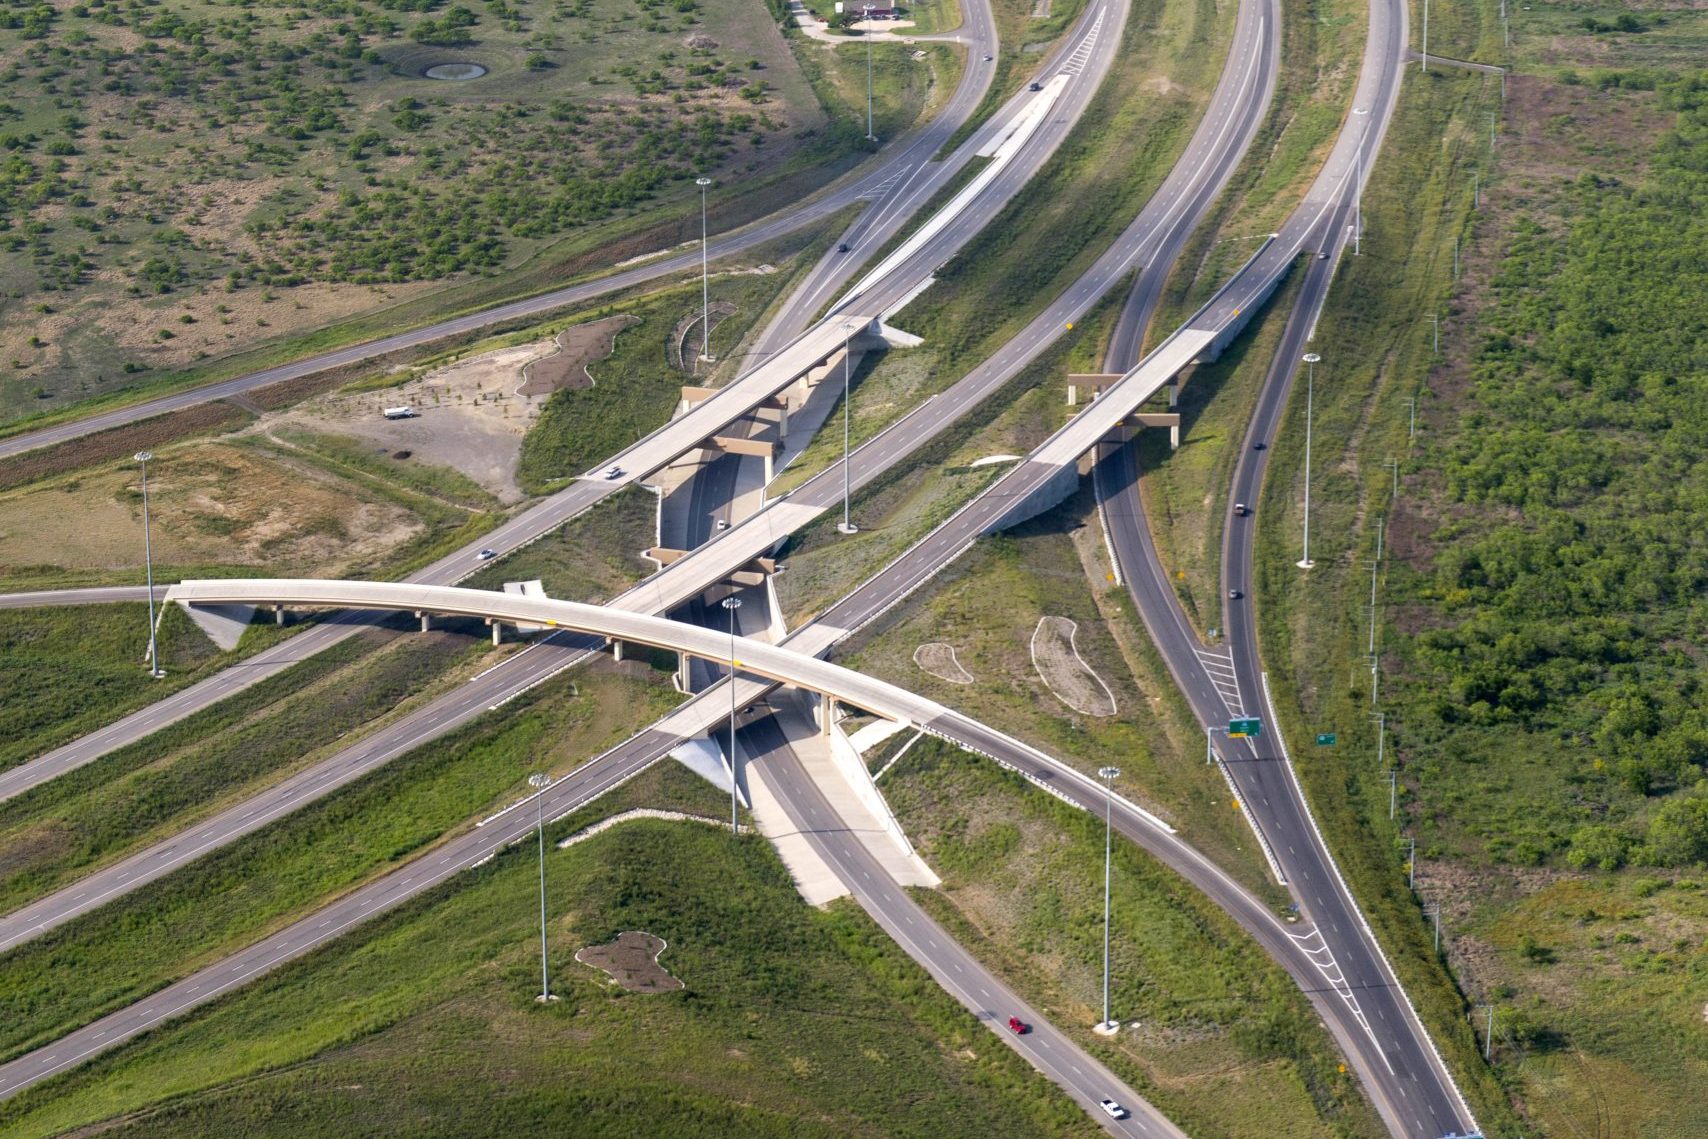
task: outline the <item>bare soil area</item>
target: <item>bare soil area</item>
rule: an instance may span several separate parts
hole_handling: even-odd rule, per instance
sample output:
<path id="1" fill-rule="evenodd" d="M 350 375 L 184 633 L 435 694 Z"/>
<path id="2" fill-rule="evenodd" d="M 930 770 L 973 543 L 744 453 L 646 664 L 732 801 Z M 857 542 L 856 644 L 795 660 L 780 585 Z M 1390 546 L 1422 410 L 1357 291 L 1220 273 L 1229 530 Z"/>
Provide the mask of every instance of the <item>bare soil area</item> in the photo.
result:
<path id="1" fill-rule="evenodd" d="M 163 454 L 150 467 L 150 502 L 153 556 L 158 565 L 263 564 L 282 574 L 339 574 L 344 568 L 396 547 L 422 531 L 423 523 L 405 507 L 363 496 L 352 486 L 309 465 L 261 458 L 229 444 L 209 441 Z M 142 532 L 140 483 L 135 465 L 92 471 L 0 494 L 0 568 L 52 565 L 70 569 L 135 568 L 141 559 Z"/>
<path id="2" fill-rule="evenodd" d="M 684 989 L 684 983 L 659 964 L 657 958 L 667 946 L 664 939 L 643 931 L 625 931 L 610 943 L 580 949 L 575 956 L 577 961 L 605 971 L 615 983 L 630 991 L 644 993 L 659 993 Z"/>
<path id="3" fill-rule="evenodd" d="M 1065 617 L 1047 615 L 1040 618 L 1032 637 L 1030 649 L 1035 669 L 1050 691 L 1068 707 L 1084 715 L 1104 717 L 1115 715 L 1117 709 L 1113 694 L 1105 683 L 1078 653 L 1075 641 L 1078 623 Z"/>
<path id="4" fill-rule="evenodd" d="M 592 387 L 595 382 L 588 368 L 589 363 L 606 358 L 612 352 L 618 332 L 640 320 L 627 313 L 565 328 L 556 338 L 557 350 L 522 367 L 523 382 L 517 389 L 519 395 L 542 401 L 558 390 Z"/>
<path id="5" fill-rule="evenodd" d="M 972 684 L 975 678 L 959 662 L 954 646 L 944 642 L 929 642 L 917 646 L 913 657 L 915 664 L 922 670 L 950 683 L 964 685 Z"/>
<path id="6" fill-rule="evenodd" d="M 260 420 L 252 430 L 264 433 L 286 426 L 358 438 L 401 459 L 450 468 L 464 474 L 508 506 L 526 497 L 516 479 L 522 439 L 550 395 L 561 387 L 588 386 L 592 381 L 586 365 L 610 355 L 617 333 L 638 318 L 621 314 L 568 328 L 554 338 L 494 350 L 458 359 L 397 386 L 374 391 L 330 393 Z M 385 419 L 385 408 L 408 406 L 417 414 L 403 419 Z"/>

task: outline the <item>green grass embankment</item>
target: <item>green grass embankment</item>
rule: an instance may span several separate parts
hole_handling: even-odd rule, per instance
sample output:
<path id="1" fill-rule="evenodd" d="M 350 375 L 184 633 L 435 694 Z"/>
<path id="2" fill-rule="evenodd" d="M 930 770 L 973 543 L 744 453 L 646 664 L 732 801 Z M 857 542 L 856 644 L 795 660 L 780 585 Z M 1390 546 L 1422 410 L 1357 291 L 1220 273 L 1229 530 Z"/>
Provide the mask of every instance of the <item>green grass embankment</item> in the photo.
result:
<path id="1" fill-rule="evenodd" d="M 568 1118 L 584 1136 L 762 1136 L 1098 1134 L 1095 1123 L 956 1005 L 850 902 L 819 911 L 801 903 L 784 868 L 764 841 L 693 823 L 629 822 L 545 858 L 555 1004 L 540 1007 L 535 847 L 525 843 L 257 984 L 0 1107 L 0 1125 L 21 1138 L 108 1119 L 119 1135 L 188 1136 L 230 1132 L 284 1136 L 332 1126 L 383 1136 L 432 1132 L 473 1136 L 561 1134 Z M 667 941 L 659 963 L 686 986 L 678 993 L 630 994 L 571 956 L 624 930 L 645 930 Z M 663 806 L 716 815 L 715 790 L 668 764 L 548 830 L 554 840 L 629 806 Z"/>
<path id="2" fill-rule="evenodd" d="M 884 790 L 918 848 L 945 879 L 941 890 L 915 893 L 970 948 L 1189 1134 L 1261 1139 L 1284 1133 L 1373 1138 L 1385 1133 L 1303 994 L 1222 912 L 1133 845 L 1119 840 L 1113 853 L 1110 949 L 1110 1012 L 1127 1026 L 1114 1041 L 1094 1035 L 1089 1026 L 1102 1017 L 1103 820 L 1057 801 L 986 761 L 929 738 L 914 746 L 885 779 Z"/>
<path id="3" fill-rule="evenodd" d="M 0 1051 L 12 1056 L 134 1000 L 205 963 L 219 959 L 268 930 L 417 854 L 457 828 L 526 792 L 525 777 L 534 770 L 566 771 L 648 723 L 678 699 L 657 676 L 633 680 L 628 671 L 584 670 L 572 681 L 560 677 L 506 705 L 502 714 L 482 718 L 397 760 L 341 790 L 9 953 L 0 985 Z"/>

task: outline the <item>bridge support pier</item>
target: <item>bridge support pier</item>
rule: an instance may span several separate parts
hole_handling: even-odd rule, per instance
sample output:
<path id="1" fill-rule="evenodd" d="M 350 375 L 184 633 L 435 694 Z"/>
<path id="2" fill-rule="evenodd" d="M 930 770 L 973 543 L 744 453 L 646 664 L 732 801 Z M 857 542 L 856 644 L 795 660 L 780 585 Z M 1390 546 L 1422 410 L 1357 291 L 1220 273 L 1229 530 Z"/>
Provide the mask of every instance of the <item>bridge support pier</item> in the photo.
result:
<path id="1" fill-rule="evenodd" d="M 286 624 L 285 611 L 283 606 L 275 605 L 273 608 L 276 626 L 283 626 Z"/>
<path id="2" fill-rule="evenodd" d="M 494 647 L 499 646 L 502 642 L 502 624 L 491 618 L 487 618 L 486 621 L 491 630 L 491 642 Z"/>
<path id="3" fill-rule="evenodd" d="M 431 615 L 424 611 L 416 611 L 415 616 L 419 619 L 420 625 L 420 631 L 424 633 L 430 631 L 431 627 Z"/>

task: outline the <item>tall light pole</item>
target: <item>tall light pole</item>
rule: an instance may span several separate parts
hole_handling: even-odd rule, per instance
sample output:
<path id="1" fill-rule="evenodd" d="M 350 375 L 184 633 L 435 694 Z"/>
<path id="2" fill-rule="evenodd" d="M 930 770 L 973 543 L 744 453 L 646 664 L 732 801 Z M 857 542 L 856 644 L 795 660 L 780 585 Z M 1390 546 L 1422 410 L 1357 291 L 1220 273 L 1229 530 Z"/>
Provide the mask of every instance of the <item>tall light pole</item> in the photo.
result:
<path id="1" fill-rule="evenodd" d="M 538 850 L 539 854 L 539 900 L 540 910 L 542 989 L 536 1000 L 542 1004 L 557 999 L 550 993 L 548 965 L 546 903 L 544 868 L 543 817 L 543 794 L 553 781 L 548 774 L 536 772 L 528 777 L 528 784 L 536 790 Z"/>
<path id="2" fill-rule="evenodd" d="M 878 141 L 874 128 L 873 107 L 873 51 L 871 35 L 870 18 L 871 5 L 867 4 L 863 9 L 866 27 L 863 31 L 868 47 L 868 132 L 866 138 L 868 142 L 874 143 Z"/>
<path id="3" fill-rule="evenodd" d="M 851 521 L 851 507 L 850 392 L 851 350 L 851 338 L 845 340 L 844 355 L 844 398 L 843 402 L 844 416 L 844 518 L 837 528 L 843 535 L 852 535 L 859 530 Z"/>
<path id="4" fill-rule="evenodd" d="M 158 680 L 165 675 L 158 662 L 157 639 L 155 615 L 154 585 L 152 575 L 151 540 L 146 465 L 153 457 L 149 451 L 142 451 L 135 454 L 134 458 L 141 466 L 141 482 L 145 544 L 145 569 L 147 581 L 149 616 L 149 642 L 148 655 L 149 675 Z"/>
<path id="5" fill-rule="evenodd" d="M 709 352 L 709 255 L 707 235 L 707 191 L 713 180 L 706 177 L 696 178 L 696 185 L 701 189 L 702 219 L 702 291 L 703 311 L 702 322 L 703 330 L 701 360 L 708 363 L 711 359 Z"/>
<path id="6" fill-rule="evenodd" d="M 1103 987 L 1103 1019 L 1095 1028 L 1100 1034 L 1111 1035 L 1119 1028 L 1110 1016 L 1110 922 L 1112 835 L 1112 783 L 1120 774 L 1119 767 L 1105 766 L 1099 768 L 1098 775 L 1105 781 L 1106 793 L 1106 846 L 1104 896 L 1105 905 L 1103 947 L 1104 966 Z"/>
<path id="7" fill-rule="evenodd" d="M 1429 9 L 1428 0 L 1424 0 L 1423 9 L 1422 32 L 1422 47 L 1420 55 L 1421 71 L 1427 72 L 1428 19 Z"/>
<path id="8" fill-rule="evenodd" d="M 1301 357 L 1308 367 L 1307 386 L 1307 411 L 1305 453 L 1303 550 L 1302 557 L 1296 564 L 1299 568 L 1307 570 L 1315 566 L 1309 555 L 1310 505 L 1311 455 L 1312 420 L 1314 408 L 1314 364 L 1322 359 L 1318 353 L 1312 352 Z"/>
<path id="9" fill-rule="evenodd" d="M 730 713 L 729 736 L 731 797 L 731 815 L 732 833 L 739 834 L 737 795 L 736 721 L 737 709 L 735 679 L 738 662 L 736 656 L 736 611 L 741 607 L 742 601 L 733 595 L 723 599 L 721 603 L 729 615 L 730 663 Z"/>
<path id="10" fill-rule="evenodd" d="M 1368 108 L 1354 107 L 1353 114 L 1361 117 L 1361 121 L 1356 161 L 1355 210 L 1354 235 L 1355 255 L 1361 255 L 1362 216 L 1361 209 L 1361 201 L 1364 182 L 1363 167 Z"/>

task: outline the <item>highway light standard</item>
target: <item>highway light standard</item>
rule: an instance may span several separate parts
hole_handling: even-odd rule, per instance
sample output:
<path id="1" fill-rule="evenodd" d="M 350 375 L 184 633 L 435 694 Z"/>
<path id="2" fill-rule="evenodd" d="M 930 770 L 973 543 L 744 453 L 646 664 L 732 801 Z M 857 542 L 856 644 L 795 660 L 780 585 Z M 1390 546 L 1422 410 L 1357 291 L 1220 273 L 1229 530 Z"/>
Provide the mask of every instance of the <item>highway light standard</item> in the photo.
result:
<path id="1" fill-rule="evenodd" d="M 149 644 L 148 653 L 149 675 L 158 680 L 165 675 L 158 662 L 154 593 L 152 574 L 151 543 L 146 466 L 153 456 L 150 452 L 142 451 L 135 454 L 134 458 L 141 466 L 141 484 L 145 541 L 145 560 L 149 613 Z"/>
<path id="2" fill-rule="evenodd" d="M 1311 436 L 1314 405 L 1314 364 L 1322 359 L 1319 354 L 1312 352 L 1301 357 L 1308 367 L 1307 386 L 1307 408 L 1304 476 L 1304 520 L 1302 557 L 1296 564 L 1299 568 L 1308 570 L 1315 565 L 1309 556 L 1310 491 L 1311 467 Z"/>
<path id="3" fill-rule="evenodd" d="M 545 1003 L 558 999 L 550 993 L 549 984 L 547 945 L 546 902 L 544 870 L 543 817 L 543 794 L 552 781 L 546 773 L 534 773 L 528 777 L 528 784 L 536 790 L 538 847 L 539 851 L 539 892 L 541 931 L 542 990 L 536 1001 Z"/>
<path id="4" fill-rule="evenodd" d="M 851 503 L 850 444 L 850 394 L 851 340 L 845 340 L 844 355 L 844 417 L 844 518 L 837 528 L 840 533 L 847 535 L 855 534 L 859 530 L 851 521 L 850 513 Z"/>
<path id="5" fill-rule="evenodd" d="M 735 685 L 736 668 L 738 663 L 736 656 L 736 612 L 743 602 L 737 597 L 731 596 L 723 599 L 721 603 L 729 615 L 730 659 L 730 716 L 729 735 L 732 833 L 739 834 L 739 824 L 737 810 L 737 788 L 736 727 L 737 707 Z"/>
<path id="6" fill-rule="evenodd" d="M 1112 1020 L 1110 1013 L 1110 913 L 1112 842 L 1111 833 L 1112 805 L 1112 781 L 1120 775 L 1120 769 L 1112 766 L 1099 767 L 1098 774 L 1105 782 L 1106 793 L 1105 908 L 1103 946 L 1104 967 L 1103 988 L 1103 1019 L 1093 1030 L 1104 1035 L 1113 1035 L 1118 1029 L 1118 1024 Z"/>
<path id="7" fill-rule="evenodd" d="M 1361 255 L 1361 243 L 1362 225 L 1361 202 L 1364 180 L 1363 167 L 1368 108 L 1354 107 L 1353 114 L 1361 117 L 1361 122 L 1356 160 L 1355 210 L 1354 235 L 1355 255 Z"/>
<path id="8" fill-rule="evenodd" d="M 701 177 L 696 180 L 696 185 L 701 189 L 702 209 L 702 272 L 703 328 L 701 360 L 710 363 L 709 346 L 709 258 L 707 236 L 707 191 L 712 182 L 709 178 Z"/>
<path id="9" fill-rule="evenodd" d="M 868 142 L 874 143 L 879 142 L 874 130 L 873 107 L 873 52 L 871 36 L 872 32 L 870 25 L 871 19 L 871 5 L 866 5 L 863 9 L 866 27 L 863 31 L 868 47 L 868 132 L 866 138 Z"/>

